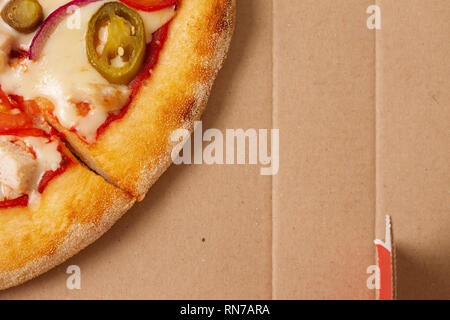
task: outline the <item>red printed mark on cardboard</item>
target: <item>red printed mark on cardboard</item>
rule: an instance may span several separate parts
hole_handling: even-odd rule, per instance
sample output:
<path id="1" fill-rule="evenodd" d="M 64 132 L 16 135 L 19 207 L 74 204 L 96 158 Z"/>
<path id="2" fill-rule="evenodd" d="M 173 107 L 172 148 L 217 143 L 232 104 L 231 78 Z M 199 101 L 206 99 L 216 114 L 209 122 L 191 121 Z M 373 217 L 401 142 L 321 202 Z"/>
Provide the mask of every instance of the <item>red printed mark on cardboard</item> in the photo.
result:
<path id="1" fill-rule="evenodd" d="M 393 255 L 392 232 L 392 227 L 391 220 L 390 216 L 386 216 L 386 226 L 385 241 L 379 240 L 380 239 L 375 240 L 375 243 L 377 251 L 377 263 L 379 270 L 379 274 L 380 278 L 379 281 L 380 287 L 378 293 L 378 300 L 393 300 L 393 278 Z"/>

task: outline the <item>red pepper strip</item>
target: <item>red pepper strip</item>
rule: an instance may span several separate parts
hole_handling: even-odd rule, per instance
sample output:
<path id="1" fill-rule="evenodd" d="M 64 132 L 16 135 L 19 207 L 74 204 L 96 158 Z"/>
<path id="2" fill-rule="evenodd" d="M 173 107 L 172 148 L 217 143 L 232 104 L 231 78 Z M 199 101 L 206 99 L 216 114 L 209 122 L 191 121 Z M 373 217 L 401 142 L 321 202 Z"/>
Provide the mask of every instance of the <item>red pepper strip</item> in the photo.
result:
<path id="1" fill-rule="evenodd" d="M 25 195 L 15 199 L 9 200 L 0 201 L 0 209 L 2 209 L 14 207 L 26 207 L 28 204 L 29 199 L 28 195 Z"/>
<path id="2" fill-rule="evenodd" d="M 169 7 L 177 3 L 177 0 L 120 0 L 120 1 L 133 8 L 139 10 L 148 12 L 153 11 L 155 11 Z"/>
<path id="3" fill-rule="evenodd" d="M 8 135 L 22 137 L 30 137 L 28 136 L 35 137 L 48 137 L 47 133 L 43 130 L 35 128 L 27 128 L 7 129 L 1 129 L 0 127 L 0 135 Z"/>
<path id="4" fill-rule="evenodd" d="M 20 113 L 18 114 L 13 114 L 1 113 L 0 111 L 0 131 L 17 130 L 15 129 L 29 128 L 33 126 L 33 124 L 30 118 L 25 115 Z"/>
<path id="5" fill-rule="evenodd" d="M 62 154 L 62 160 L 59 168 L 53 171 L 47 171 L 42 177 L 40 183 L 39 181 L 38 191 L 39 193 L 43 193 L 45 189 L 48 185 L 51 180 L 65 172 L 65 171 L 69 166 L 72 162 L 72 160 L 68 157 L 66 155 Z M 62 149 L 58 148 L 58 151 L 62 153 Z"/>

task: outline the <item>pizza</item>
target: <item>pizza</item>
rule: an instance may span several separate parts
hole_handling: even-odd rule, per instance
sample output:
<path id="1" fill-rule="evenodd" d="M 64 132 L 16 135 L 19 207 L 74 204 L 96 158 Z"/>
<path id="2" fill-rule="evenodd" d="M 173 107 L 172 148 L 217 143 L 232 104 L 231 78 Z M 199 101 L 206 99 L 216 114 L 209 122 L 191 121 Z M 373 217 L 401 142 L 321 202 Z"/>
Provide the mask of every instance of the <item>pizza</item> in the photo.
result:
<path id="1" fill-rule="evenodd" d="M 234 28 L 235 16 L 235 0 L 75 0 L 0 0 L 0 289 L 18 285 L 58 265 L 94 241 L 110 228 L 137 201 L 141 201 L 151 186 L 172 163 L 171 154 L 175 144 L 169 137 L 177 129 L 193 130 L 193 123 L 199 120 L 205 108 L 213 82 L 224 61 Z"/>

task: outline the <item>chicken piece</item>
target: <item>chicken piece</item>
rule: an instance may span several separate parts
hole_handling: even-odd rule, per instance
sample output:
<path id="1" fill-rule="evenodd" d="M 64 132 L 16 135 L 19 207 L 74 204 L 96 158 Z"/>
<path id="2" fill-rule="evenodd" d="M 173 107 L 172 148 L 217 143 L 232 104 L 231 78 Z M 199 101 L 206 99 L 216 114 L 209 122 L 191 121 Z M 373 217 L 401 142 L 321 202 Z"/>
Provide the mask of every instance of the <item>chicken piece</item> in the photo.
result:
<path id="1" fill-rule="evenodd" d="M 0 184 L 5 185 L 18 193 L 23 194 L 28 193 L 33 187 L 33 183 L 35 180 L 35 176 L 37 172 L 38 166 L 37 160 L 35 160 L 32 154 L 20 146 L 9 141 L 0 140 Z"/>

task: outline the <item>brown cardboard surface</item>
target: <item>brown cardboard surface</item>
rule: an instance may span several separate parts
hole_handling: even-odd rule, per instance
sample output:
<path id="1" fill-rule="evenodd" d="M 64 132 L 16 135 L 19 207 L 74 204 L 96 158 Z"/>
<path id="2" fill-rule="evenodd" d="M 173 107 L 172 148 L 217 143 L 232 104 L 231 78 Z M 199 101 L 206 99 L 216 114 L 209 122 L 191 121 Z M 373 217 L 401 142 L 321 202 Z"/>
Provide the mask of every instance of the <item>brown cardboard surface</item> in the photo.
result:
<path id="1" fill-rule="evenodd" d="M 367 266 L 374 264 L 375 182 L 375 111 L 374 106 L 375 72 L 374 34 L 365 28 L 365 10 L 371 1 L 343 0 L 339 1 L 317 0 L 306 1 L 286 0 L 275 2 L 275 40 L 274 45 L 276 109 L 276 125 L 282 129 L 280 149 L 280 173 L 275 178 L 274 196 L 276 212 L 274 223 L 274 292 L 276 298 L 375 298 L 375 293 L 366 288 Z"/>
<path id="2" fill-rule="evenodd" d="M 210 299 L 295 299 L 354 298 L 375 299 L 375 291 L 366 288 L 366 267 L 375 264 L 374 237 L 384 238 L 384 215 L 392 215 L 397 254 L 398 298 L 450 298 L 450 257 L 448 183 L 448 148 L 450 49 L 448 42 L 449 34 L 450 8 L 448 0 L 237 0 L 237 27 L 229 57 L 216 83 L 203 123 L 203 128 L 280 128 L 280 172 L 274 177 L 259 175 L 259 166 L 241 165 L 206 165 L 172 166 L 152 189 L 143 202 L 137 205 L 100 240 L 69 261 L 27 284 L 0 293 L 0 299 L 29 298 L 85 299 L 89 298 Z M 382 8 L 382 30 L 374 31 L 366 28 L 366 7 L 376 3 Z M 66 267 L 73 264 L 79 265 L 82 272 L 82 290 L 66 289 Z"/>
<path id="3" fill-rule="evenodd" d="M 379 1 L 383 11 L 383 28 L 377 35 L 378 66 L 377 71 L 377 110 L 378 154 L 377 169 L 378 218 L 377 234 L 383 233 L 383 217 L 386 213 L 392 216 L 396 249 L 397 271 L 397 293 L 399 299 L 450 299 L 450 241 L 449 168 L 450 72 L 450 3 L 445 0 L 421 1 L 415 0 Z"/>

